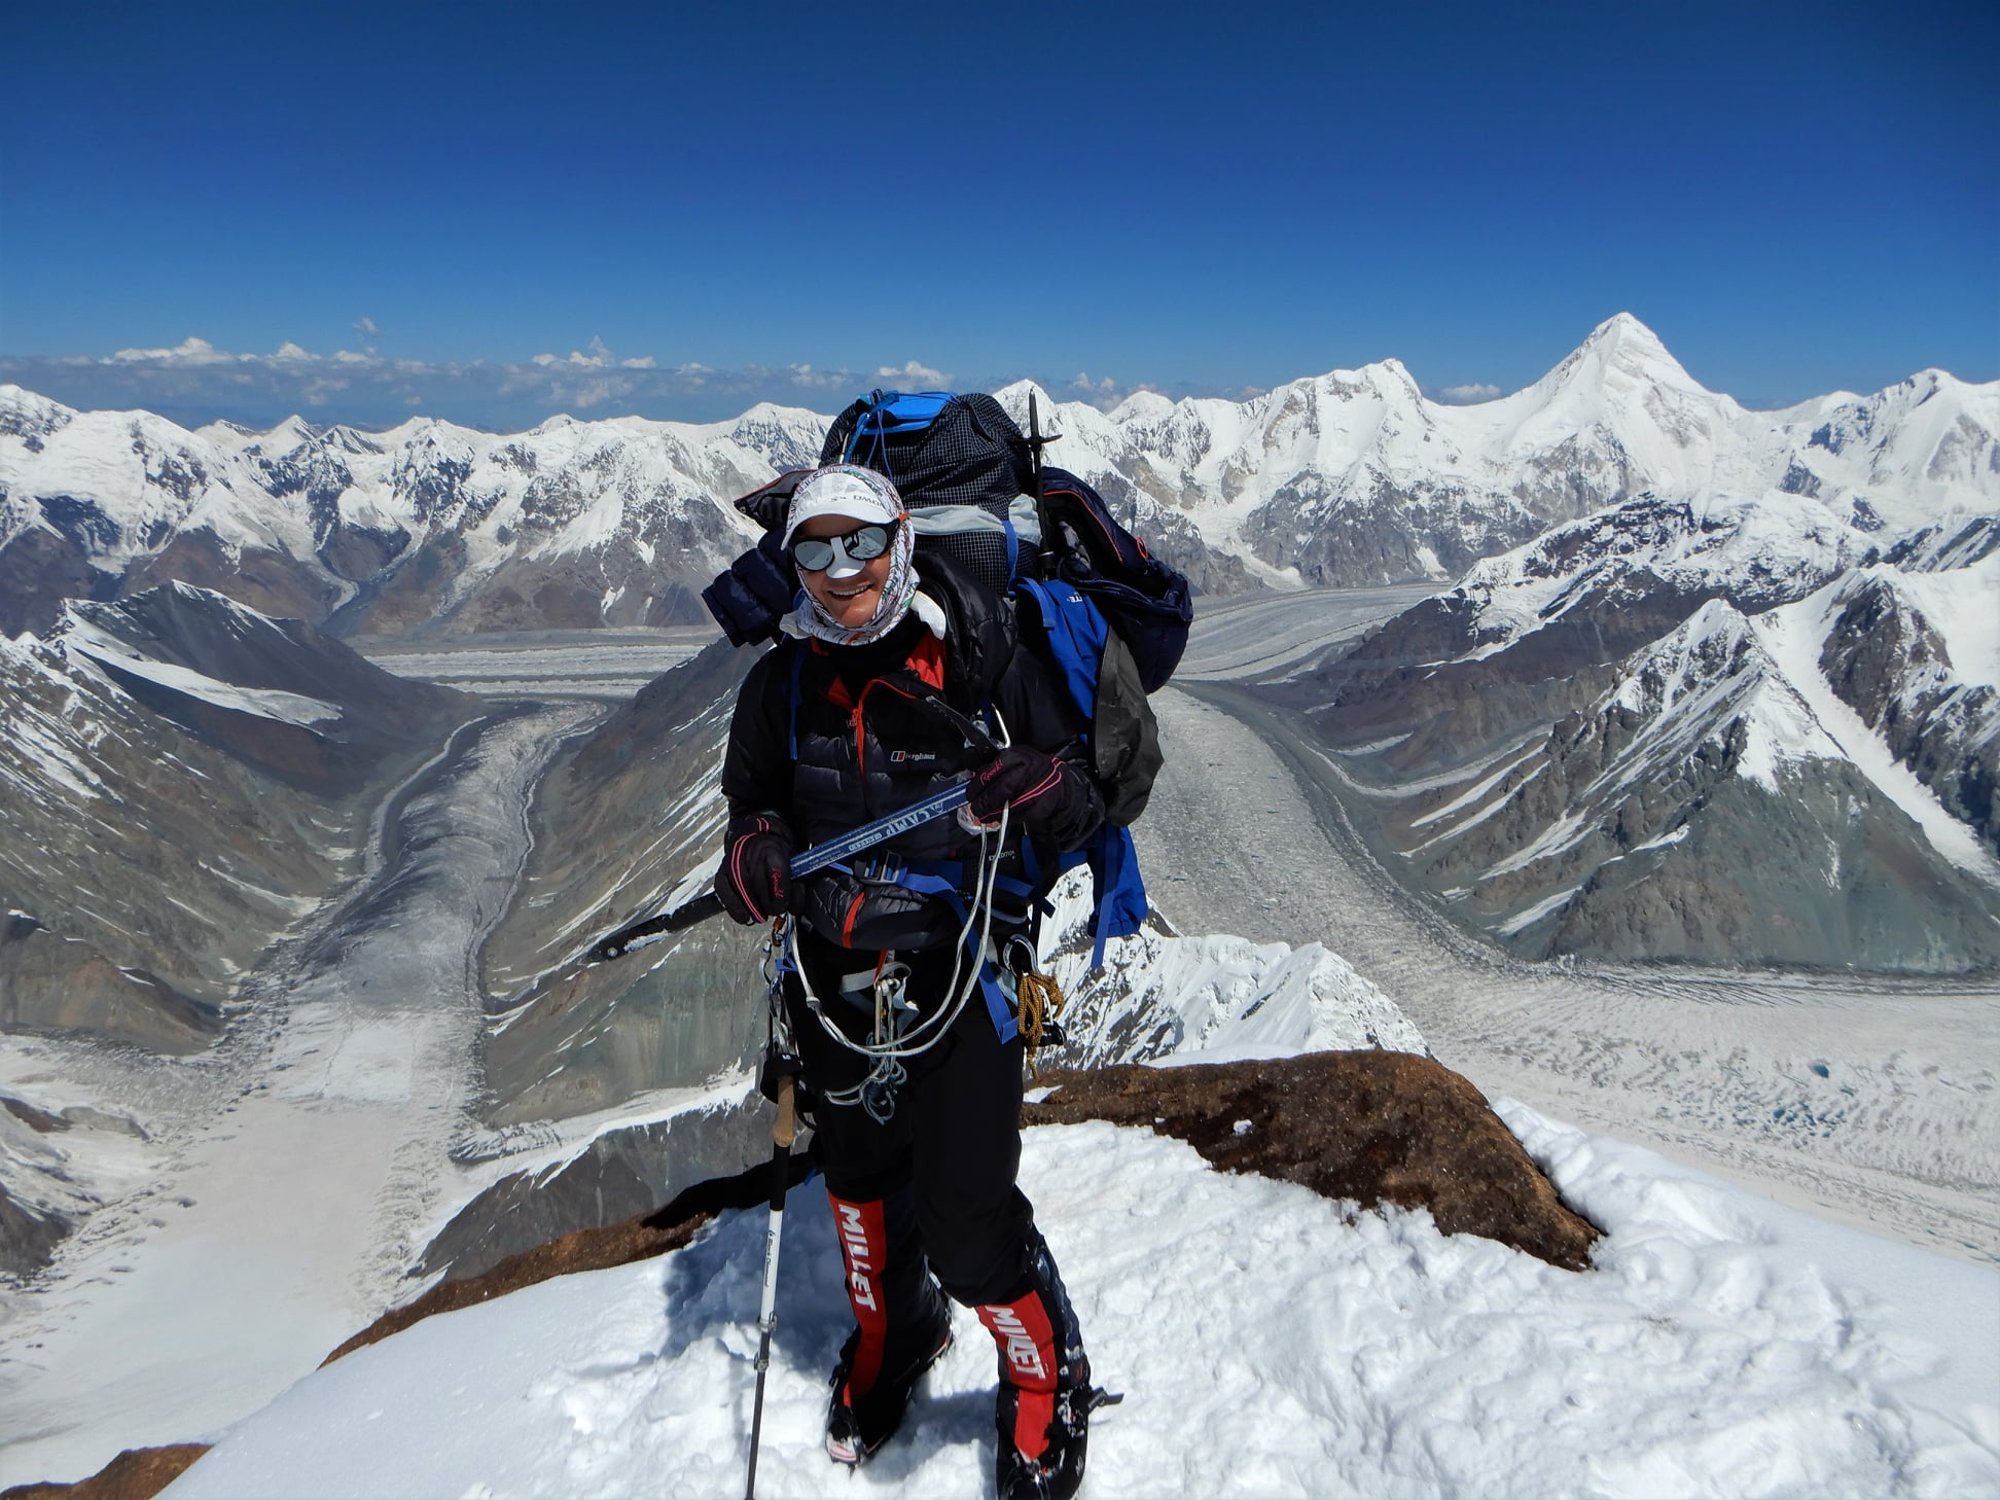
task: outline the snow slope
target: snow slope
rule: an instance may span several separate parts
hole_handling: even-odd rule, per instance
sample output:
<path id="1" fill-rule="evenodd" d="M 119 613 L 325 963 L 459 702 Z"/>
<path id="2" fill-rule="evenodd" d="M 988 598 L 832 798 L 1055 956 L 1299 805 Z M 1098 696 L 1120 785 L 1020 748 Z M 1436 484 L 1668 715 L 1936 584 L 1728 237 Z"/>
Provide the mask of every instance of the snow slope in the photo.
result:
<path id="1" fill-rule="evenodd" d="M 1503 1113 L 1570 1199 L 1609 1231 L 1589 1271 L 1571 1274 L 1477 1237 L 1443 1238 L 1424 1214 L 1360 1212 L 1290 1184 L 1217 1174 L 1184 1144 L 1099 1124 L 1030 1130 L 1022 1174 L 1078 1306 L 1096 1377 L 1127 1398 L 1094 1421 L 1087 1495 L 1232 1495 L 1726 1496 L 1991 1494 L 2000 1484 L 2000 1275 L 1788 1213 L 1646 1152 L 1503 1105 Z M 754 1324 L 766 1215 L 726 1215 L 686 1249 L 651 1262 L 558 1280 L 427 1322 L 315 1373 L 231 1432 L 167 1492 L 173 1498 L 730 1493 L 742 1483 L 757 1339 Z M 853 1480 L 830 1467 L 821 1449 L 825 1378 L 847 1326 L 838 1254 L 816 1183 L 791 1194 L 758 1476 L 765 1495 L 821 1494 L 859 1484 L 874 1496 L 974 1493 L 990 1481 L 994 1355 L 969 1315 L 897 1440 Z"/>

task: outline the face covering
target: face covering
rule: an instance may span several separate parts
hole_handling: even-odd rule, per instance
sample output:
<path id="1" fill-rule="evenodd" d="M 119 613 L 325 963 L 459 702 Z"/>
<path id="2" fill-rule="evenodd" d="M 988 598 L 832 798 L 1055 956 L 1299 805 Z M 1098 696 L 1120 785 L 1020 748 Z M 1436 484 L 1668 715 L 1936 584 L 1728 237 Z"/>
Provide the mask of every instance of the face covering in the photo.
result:
<path id="1" fill-rule="evenodd" d="M 816 638 L 834 645 L 863 645 L 878 639 L 894 628 L 911 606 L 919 581 L 913 563 L 914 527 L 907 521 L 897 527 L 891 545 L 889 572 L 871 618 L 860 627 L 850 628 L 837 623 L 803 584 L 801 601 L 786 621 L 788 633 Z"/>

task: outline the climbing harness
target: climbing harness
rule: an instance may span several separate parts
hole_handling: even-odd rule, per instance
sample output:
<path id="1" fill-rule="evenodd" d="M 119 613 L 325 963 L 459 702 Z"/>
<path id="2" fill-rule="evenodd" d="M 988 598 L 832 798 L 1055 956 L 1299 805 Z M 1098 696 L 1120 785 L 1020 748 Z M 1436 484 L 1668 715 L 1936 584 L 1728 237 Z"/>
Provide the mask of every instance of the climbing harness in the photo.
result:
<path id="1" fill-rule="evenodd" d="M 838 1045 L 871 1061 L 870 1071 L 857 1086 L 821 1095 L 832 1105 L 859 1105 L 880 1125 L 893 1118 L 898 1093 L 907 1076 L 902 1061 L 928 1052 L 948 1033 L 974 993 L 992 987 L 996 1003 L 1005 1004 L 991 971 L 991 898 L 1009 815 L 1005 809 L 995 831 L 981 833 L 980 855 L 972 900 L 964 905 L 964 922 L 954 947 L 953 971 L 944 989 L 945 1003 L 926 1018 L 906 996 L 908 966 L 886 962 L 873 979 L 874 1017 L 870 1038 L 864 1042 L 851 1036 L 832 1018 L 812 984 L 798 950 L 798 926 L 787 922 L 788 964 L 798 976 L 806 1006 L 827 1033 Z M 968 973 L 967 955 L 975 955 Z"/>

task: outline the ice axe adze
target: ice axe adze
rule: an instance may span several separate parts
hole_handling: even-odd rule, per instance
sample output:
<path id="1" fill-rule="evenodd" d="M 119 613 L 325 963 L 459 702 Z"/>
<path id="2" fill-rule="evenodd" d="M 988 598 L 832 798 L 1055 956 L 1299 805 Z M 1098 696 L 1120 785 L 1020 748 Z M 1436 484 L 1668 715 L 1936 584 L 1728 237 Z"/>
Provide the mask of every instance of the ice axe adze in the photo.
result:
<path id="1" fill-rule="evenodd" d="M 791 860 L 790 875 L 796 880 L 870 847 L 951 812 L 967 802 L 968 784 L 960 783 L 901 810 L 808 849 Z M 711 892 L 670 910 L 628 926 L 599 941 L 589 950 L 588 961 L 605 963 L 721 913 L 721 899 Z"/>

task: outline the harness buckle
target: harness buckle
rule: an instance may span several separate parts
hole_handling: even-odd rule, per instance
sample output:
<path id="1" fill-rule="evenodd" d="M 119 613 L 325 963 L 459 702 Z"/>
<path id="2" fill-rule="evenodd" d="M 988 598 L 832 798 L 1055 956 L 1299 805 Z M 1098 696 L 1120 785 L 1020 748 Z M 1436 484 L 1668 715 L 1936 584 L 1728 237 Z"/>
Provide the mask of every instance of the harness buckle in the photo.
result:
<path id="1" fill-rule="evenodd" d="M 908 873 L 908 865 L 905 858 L 893 852 L 882 851 L 871 854 L 855 863 L 853 869 L 856 876 L 864 882 L 886 884 L 899 884 Z"/>

